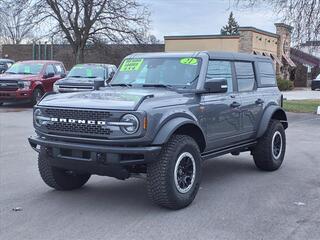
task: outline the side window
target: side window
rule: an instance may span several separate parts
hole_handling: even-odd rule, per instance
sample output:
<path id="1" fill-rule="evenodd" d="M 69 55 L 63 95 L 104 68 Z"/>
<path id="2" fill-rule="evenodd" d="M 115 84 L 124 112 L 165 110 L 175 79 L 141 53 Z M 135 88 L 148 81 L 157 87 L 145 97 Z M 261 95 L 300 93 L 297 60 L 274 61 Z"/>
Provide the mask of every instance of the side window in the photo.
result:
<path id="1" fill-rule="evenodd" d="M 227 80 L 228 88 L 228 92 L 233 92 L 232 72 L 231 63 L 230 61 L 222 61 L 210 60 L 208 66 L 207 74 L 206 77 L 207 79 L 218 78 L 224 78 Z"/>
<path id="2" fill-rule="evenodd" d="M 273 66 L 274 65 L 270 62 L 258 62 L 259 69 L 260 73 L 260 80 L 262 85 L 276 85 L 276 81 L 275 74 Z"/>
<path id="3" fill-rule="evenodd" d="M 65 72 L 65 71 L 61 64 L 56 64 L 54 65 L 55 67 L 57 75 L 58 74 L 64 74 Z"/>
<path id="4" fill-rule="evenodd" d="M 252 62 L 235 62 L 236 75 L 238 86 L 238 91 L 241 92 L 247 91 L 251 91 L 254 89 L 255 85 L 255 76 Z"/>
<path id="5" fill-rule="evenodd" d="M 53 73 L 55 73 L 55 70 L 53 65 L 51 64 L 49 65 L 47 65 L 46 72 L 46 74 Z"/>

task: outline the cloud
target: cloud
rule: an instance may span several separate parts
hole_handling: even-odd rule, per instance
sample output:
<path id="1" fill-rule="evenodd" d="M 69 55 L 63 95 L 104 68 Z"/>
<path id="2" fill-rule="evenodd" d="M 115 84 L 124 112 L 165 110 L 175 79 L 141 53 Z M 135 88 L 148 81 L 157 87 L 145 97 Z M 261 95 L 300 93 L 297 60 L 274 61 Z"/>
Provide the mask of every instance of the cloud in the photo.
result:
<path id="1" fill-rule="evenodd" d="M 233 5 L 231 0 L 219 0 L 217 1 L 209 0 L 141 0 L 139 1 L 148 5 L 151 12 L 151 16 L 152 26 L 151 33 L 155 35 L 158 39 L 163 40 L 163 35 L 182 35 L 205 34 L 219 34 L 222 26 L 226 24 L 230 11 L 232 10 L 240 26 L 251 26 L 273 32 L 275 31 L 274 22 L 279 21 L 272 8 L 266 4 L 253 9 L 236 9 Z"/>

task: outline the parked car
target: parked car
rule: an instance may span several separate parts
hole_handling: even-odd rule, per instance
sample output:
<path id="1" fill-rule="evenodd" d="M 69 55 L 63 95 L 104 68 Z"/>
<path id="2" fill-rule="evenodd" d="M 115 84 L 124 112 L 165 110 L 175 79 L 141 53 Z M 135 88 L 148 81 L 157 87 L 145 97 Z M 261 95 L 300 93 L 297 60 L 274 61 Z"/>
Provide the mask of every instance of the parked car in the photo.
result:
<path id="1" fill-rule="evenodd" d="M 44 93 L 53 91 L 53 84 L 58 80 L 65 76 L 65 68 L 62 62 L 56 61 L 50 61 L 39 60 L 35 61 L 24 61 L 18 62 L 12 65 L 5 73 L 0 76 L 0 105 L 6 102 L 18 101 L 23 100 L 27 100 L 32 102 L 32 104 L 36 104 L 40 100 Z"/>
<path id="2" fill-rule="evenodd" d="M 86 91 L 93 90 L 106 85 L 108 81 L 110 81 L 117 69 L 115 65 L 107 64 L 101 64 L 87 63 L 85 64 L 79 64 L 73 67 L 65 78 L 58 80 L 54 85 L 54 91 L 63 93 L 67 92 L 71 92 Z"/>
<path id="3" fill-rule="evenodd" d="M 237 155 L 248 150 L 252 154 L 256 167 L 265 171 L 274 171 L 280 167 L 284 159 L 286 144 L 285 130 L 288 126 L 286 114 L 282 107 L 282 96 L 277 86 L 272 59 L 262 56 L 236 53 L 198 52 L 196 53 L 156 53 L 134 54 L 125 58 L 109 86 L 100 91 L 78 93 L 50 94 L 44 97 L 34 108 L 34 124 L 37 136 L 28 138 L 32 148 L 39 153 L 38 164 L 41 177 L 47 185 L 58 190 L 70 190 L 79 188 L 85 184 L 92 174 L 115 177 L 121 179 L 138 176 L 146 178 L 149 197 L 156 203 L 167 208 L 178 209 L 188 206 L 194 199 L 200 186 L 203 160 L 230 153 Z"/>
<path id="4" fill-rule="evenodd" d="M 12 64 L 14 64 L 14 61 L 10 59 L 0 59 L 0 74 L 5 72 L 9 67 L 11 67 Z"/>
<path id="5" fill-rule="evenodd" d="M 313 90 L 320 89 L 320 74 L 319 74 L 316 79 L 312 80 L 311 85 L 311 89 Z"/>

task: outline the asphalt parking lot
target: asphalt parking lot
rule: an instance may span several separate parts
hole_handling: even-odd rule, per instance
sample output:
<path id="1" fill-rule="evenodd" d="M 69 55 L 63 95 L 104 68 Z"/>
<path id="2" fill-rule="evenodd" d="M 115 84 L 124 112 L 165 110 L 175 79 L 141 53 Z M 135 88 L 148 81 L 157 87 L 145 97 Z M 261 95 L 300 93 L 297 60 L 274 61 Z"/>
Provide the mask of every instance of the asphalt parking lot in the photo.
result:
<path id="1" fill-rule="evenodd" d="M 93 176 L 84 188 L 71 192 L 59 192 L 51 189 L 42 182 L 37 170 L 37 155 L 27 144 L 27 137 L 33 134 L 32 119 L 32 109 L 28 107 L 0 107 L 0 239 L 95 239 L 238 239 L 261 239 L 320 240 L 320 234 L 320 116 L 304 114 L 289 114 L 289 128 L 287 132 L 287 152 L 284 164 L 280 170 L 270 173 L 261 172 L 256 169 L 251 156 L 246 153 L 236 156 L 227 155 L 204 163 L 204 174 L 201 188 L 193 204 L 187 208 L 179 211 L 172 211 L 160 208 L 148 201 L 144 181 L 140 179 L 132 179 L 121 181 L 105 177 Z M 22 211 L 12 211 L 18 207 Z"/>

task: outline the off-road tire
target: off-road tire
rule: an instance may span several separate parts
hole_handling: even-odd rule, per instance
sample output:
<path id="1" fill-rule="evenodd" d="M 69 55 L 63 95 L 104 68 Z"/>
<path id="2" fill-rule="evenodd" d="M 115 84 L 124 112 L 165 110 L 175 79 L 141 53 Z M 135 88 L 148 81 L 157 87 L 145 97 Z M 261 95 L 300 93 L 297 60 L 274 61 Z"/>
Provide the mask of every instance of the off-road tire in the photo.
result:
<path id="1" fill-rule="evenodd" d="M 198 191 L 201 180 L 202 172 L 201 168 L 202 162 L 199 147 L 192 137 L 184 135 L 173 135 L 168 142 L 164 145 L 159 157 L 160 159 L 154 163 L 148 164 L 147 167 L 147 186 L 149 198 L 155 203 L 163 207 L 171 209 L 180 209 L 188 206 L 194 199 Z M 184 193 L 179 192 L 175 182 L 175 178 L 176 164 L 179 158 L 183 153 L 187 153 L 191 154 L 194 160 L 195 174 L 193 183 L 188 191 Z"/>
<path id="2" fill-rule="evenodd" d="M 41 177 L 46 184 L 51 187 L 57 190 L 72 190 L 77 189 L 81 187 L 89 180 L 90 176 L 90 174 L 78 174 L 71 172 L 66 171 L 68 170 L 58 168 L 51 166 L 48 158 L 43 155 L 45 154 L 40 153 L 38 159 L 38 166 Z"/>
<path id="3" fill-rule="evenodd" d="M 286 140 L 285 131 L 283 125 L 277 120 L 271 120 L 266 131 L 263 136 L 259 139 L 257 144 L 254 148 L 252 152 L 255 164 L 260 170 L 269 171 L 274 171 L 278 169 L 282 164 L 284 158 L 286 147 Z M 282 139 L 281 152 L 279 153 L 277 159 L 273 153 L 273 147 L 272 149 L 273 140 L 274 136 L 280 134 Z"/>
<path id="4" fill-rule="evenodd" d="M 42 90 L 39 88 L 35 88 L 35 90 L 33 92 L 31 102 L 32 105 L 36 105 L 37 103 L 43 95 L 44 94 Z"/>

